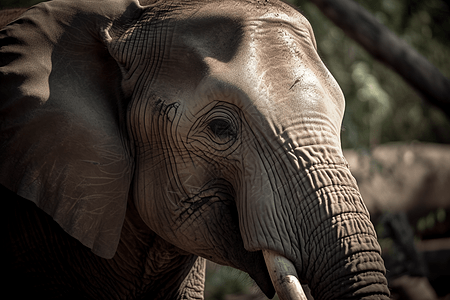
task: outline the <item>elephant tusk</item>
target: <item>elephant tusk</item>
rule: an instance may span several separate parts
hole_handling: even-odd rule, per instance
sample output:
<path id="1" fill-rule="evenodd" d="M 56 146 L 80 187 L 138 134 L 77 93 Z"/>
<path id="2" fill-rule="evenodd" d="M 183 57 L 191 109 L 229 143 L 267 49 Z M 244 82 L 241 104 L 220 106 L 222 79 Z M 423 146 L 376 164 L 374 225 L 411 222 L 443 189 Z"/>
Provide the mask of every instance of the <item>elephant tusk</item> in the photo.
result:
<path id="1" fill-rule="evenodd" d="M 263 250 L 264 259 L 272 282 L 280 300 L 308 300 L 297 277 L 297 273 L 293 264 L 293 263 L 283 256 L 279 255 L 272 251 L 267 250 Z"/>

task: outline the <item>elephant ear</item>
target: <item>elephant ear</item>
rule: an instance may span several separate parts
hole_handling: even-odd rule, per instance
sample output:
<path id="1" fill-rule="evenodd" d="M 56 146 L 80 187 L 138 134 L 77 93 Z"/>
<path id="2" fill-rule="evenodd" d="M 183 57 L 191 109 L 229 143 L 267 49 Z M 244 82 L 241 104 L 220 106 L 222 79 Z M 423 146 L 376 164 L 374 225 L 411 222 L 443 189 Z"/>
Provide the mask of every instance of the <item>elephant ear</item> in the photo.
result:
<path id="1" fill-rule="evenodd" d="M 117 248 L 124 219 L 133 167 L 124 119 L 126 103 L 121 88 L 121 71 L 114 59 L 108 54 L 107 47 L 113 34 L 122 31 L 140 16 L 142 7 L 135 1 L 87 1 L 55 0 L 32 7 L 17 20 L 4 28 L 0 34 L 0 183 L 24 198 L 30 200 L 47 213 L 67 232 L 98 255 L 107 258 L 113 257 Z"/>

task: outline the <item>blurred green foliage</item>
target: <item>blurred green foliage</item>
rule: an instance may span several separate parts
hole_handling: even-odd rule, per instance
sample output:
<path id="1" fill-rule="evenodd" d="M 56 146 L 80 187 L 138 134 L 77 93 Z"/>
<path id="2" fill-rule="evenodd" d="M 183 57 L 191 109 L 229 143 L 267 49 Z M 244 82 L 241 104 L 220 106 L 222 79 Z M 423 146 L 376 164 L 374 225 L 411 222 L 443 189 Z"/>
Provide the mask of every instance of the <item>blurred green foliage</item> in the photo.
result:
<path id="1" fill-rule="evenodd" d="M 416 229 L 419 234 L 424 231 L 431 229 L 437 225 L 437 224 L 442 223 L 446 220 L 447 217 L 446 212 L 443 208 L 441 208 L 436 211 L 430 212 L 427 216 L 423 217 L 418 221 L 416 225 Z"/>
<path id="2" fill-rule="evenodd" d="M 237 300 L 264 300 L 268 298 L 258 289 L 253 281 L 248 274 L 236 269 L 230 267 L 222 266 L 216 264 L 208 261 L 206 269 L 205 296 L 205 300 L 226 300 L 230 299 Z M 278 300 L 278 296 L 276 294 L 273 300 Z"/>
<path id="3" fill-rule="evenodd" d="M 252 285 L 252 281 L 249 276 L 245 273 L 233 268 L 229 267 L 223 267 L 212 263 L 208 263 L 205 286 L 205 298 L 211 300 L 224 300 L 226 295 L 233 294 L 237 295 L 246 294 L 250 294 L 250 289 Z"/>

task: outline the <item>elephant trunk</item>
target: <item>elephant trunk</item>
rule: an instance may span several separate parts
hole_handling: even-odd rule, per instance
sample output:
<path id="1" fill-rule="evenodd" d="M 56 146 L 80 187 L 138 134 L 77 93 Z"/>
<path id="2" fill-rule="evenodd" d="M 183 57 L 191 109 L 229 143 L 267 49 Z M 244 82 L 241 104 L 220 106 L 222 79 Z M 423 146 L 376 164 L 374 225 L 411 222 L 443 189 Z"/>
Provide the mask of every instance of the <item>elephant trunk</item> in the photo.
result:
<path id="1" fill-rule="evenodd" d="M 301 286 L 288 275 L 297 276 L 304 283 L 308 283 L 315 299 L 389 299 L 389 294 L 381 252 L 369 214 L 363 202 L 356 184 L 339 149 L 324 148 L 320 149 L 304 147 L 296 155 L 295 168 L 284 167 L 285 172 L 276 172 L 276 164 L 264 166 L 272 193 L 262 182 L 256 205 L 248 206 L 245 230 L 243 234 L 245 245 L 248 251 L 263 250 L 267 262 L 269 257 L 285 256 L 285 261 L 279 259 L 278 268 L 274 268 L 269 260 L 268 266 L 277 293 L 287 294 L 280 299 L 304 299 L 301 290 L 289 294 L 287 286 Z M 287 267 L 289 260 L 294 267 Z M 283 272 L 289 269 L 294 271 Z"/>
<path id="2" fill-rule="evenodd" d="M 335 165 L 324 169 L 311 172 L 311 186 L 312 190 L 311 201 L 315 201 L 316 208 L 310 219 L 306 219 L 298 226 L 310 226 L 305 232 L 307 241 L 305 245 L 305 251 L 310 263 L 302 275 L 307 279 L 316 299 L 380 299 L 389 297 L 384 263 L 381 257 L 381 249 L 378 243 L 375 230 L 370 220 L 369 214 L 363 202 L 355 181 L 346 165 Z"/>

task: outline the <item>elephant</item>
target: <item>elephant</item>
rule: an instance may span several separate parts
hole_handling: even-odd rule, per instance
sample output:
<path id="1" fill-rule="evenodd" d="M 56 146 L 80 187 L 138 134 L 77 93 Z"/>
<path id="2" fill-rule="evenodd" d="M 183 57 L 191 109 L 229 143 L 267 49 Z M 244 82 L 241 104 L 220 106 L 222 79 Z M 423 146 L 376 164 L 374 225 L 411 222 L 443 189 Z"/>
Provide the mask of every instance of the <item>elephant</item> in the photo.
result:
<path id="1" fill-rule="evenodd" d="M 164 1 L 132 0 L 55 0 L 35 5 L 0 31 L 0 114 L 1 118 L 0 177 L 6 206 L 2 211 L 6 224 L 2 229 L 7 251 L 5 274 L 9 275 L 5 290 L 24 297 L 100 299 L 203 299 L 205 259 L 247 272 L 270 299 L 277 292 L 281 299 L 301 299 L 300 283 L 308 285 L 314 299 L 389 299 L 389 294 L 380 247 L 370 217 L 342 152 L 340 135 L 345 103 L 342 91 L 319 57 L 312 28 L 304 16 L 288 4 L 275 0 L 168 0 Z"/>
<path id="2" fill-rule="evenodd" d="M 6 9 L 0 10 L 0 29 L 4 27 L 9 23 L 15 19 L 16 19 L 28 9 L 25 8 L 9 8 L 11 9 Z"/>

